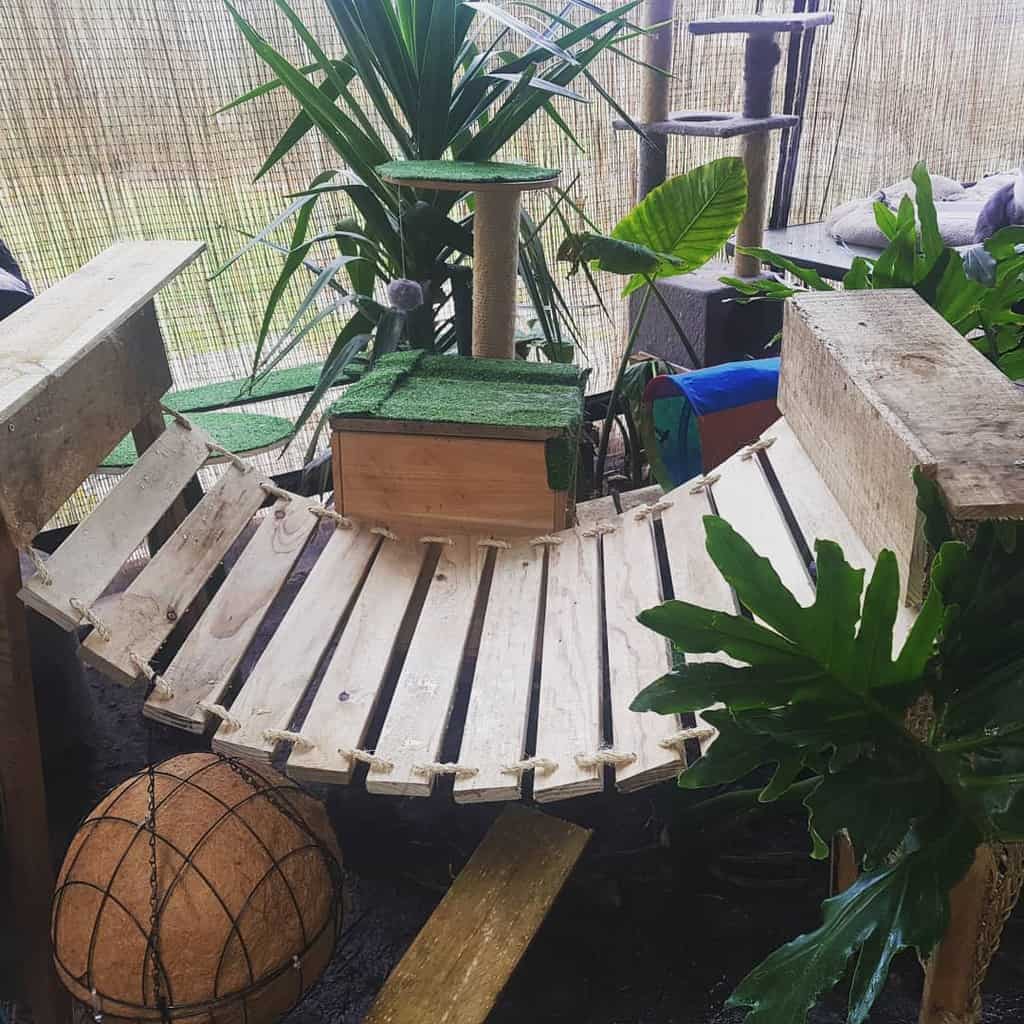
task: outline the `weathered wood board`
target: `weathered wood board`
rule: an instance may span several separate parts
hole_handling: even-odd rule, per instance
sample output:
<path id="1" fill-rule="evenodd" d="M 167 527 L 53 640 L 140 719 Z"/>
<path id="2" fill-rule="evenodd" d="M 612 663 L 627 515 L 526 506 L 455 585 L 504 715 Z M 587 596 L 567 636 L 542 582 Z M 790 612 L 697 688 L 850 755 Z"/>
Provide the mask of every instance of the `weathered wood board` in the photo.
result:
<path id="1" fill-rule="evenodd" d="M 0 512 L 16 545 L 24 547 L 122 438 L 129 433 L 172 383 L 151 297 L 167 282 L 206 248 L 199 242 L 162 241 L 118 243 L 0 323 Z"/>
<path id="2" fill-rule="evenodd" d="M 140 676 L 139 661 L 147 664 L 172 631 L 226 553 L 266 498 L 261 476 L 252 469 L 243 472 L 230 466 L 172 536 L 124 591 L 99 598 L 92 611 L 110 632 L 109 638 L 94 628 L 81 647 L 84 659 L 118 681 L 131 686 Z"/>
<path id="3" fill-rule="evenodd" d="M 579 767 L 576 758 L 593 756 L 602 746 L 601 701 L 602 673 L 598 554 L 598 538 L 578 529 L 560 533 L 561 543 L 549 550 L 547 602 L 544 622 L 536 754 L 557 766 L 552 770 L 534 777 L 534 797 L 539 801 L 549 801 L 603 790 L 602 767 Z"/>
<path id="4" fill-rule="evenodd" d="M 544 547 L 521 542 L 508 549 L 497 550 L 458 761 L 480 769 L 474 777 L 455 778 L 454 795 L 456 802 L 475 802 L 518 799 L 521 794 L 523 772 L 510 769 L 523 759 L 534 665 L 544 559 Z"/>
<path id="5" fill-rule="evenodd" d="M 513 804 L 502 812 L 388 979 L 364 1020 L 364 1024 L 483 1024 L 588 842 L 591 832 L 545 814 Z"/>
<path id="6" fill-rule="evenodd" d="M 295 710 L 314 674 L 364 576 L 379 539 L 362 527 L 334 531 L 285 615 L 278 629 L 257 662 L 231 706 L 230 712 L 240 725 L 225 721 L 221 724 L 213 738 L 213 750 L 268 761 L 278 743 L 264 736 L 265 730 L 287 730 Z"/>
<path id="7" fill-rule="evenodd" d="M 922 594 L 926 552 L 920 533 L 912 469 L 918 465 L 939 478 L 957 513 L 967 518 L 1024 515 L 1024 475 L 1012 465 L 1019 456 L 1021 424 L 1024 420 L 1024 394 L 911 289 L 888 291 L 811 292 L 792 298 L 786 305 L 779 407 L 817 470 L 873 556 L 885 546 L 895 551 L 912 601 Z M 984 483 L 982 500 L 972 494 Z"/>
<path id="8" fill-rule="evenodd" d="M 465 650 L 486 553 L 474 537 L 454 537 L 451 545 L 439 544 L 438 559 L 377 745 L 377 754 L 389 762 L 387 771 L 371 765 L 366 779 L 369 792 L 410 796 L 429 796 L 436 775 L 424 772 L 423 765 L 438 762 Z M 358 746 L 361 737 L 353 737 L 352 746 Z"/>
<path id="9" fill-rule="evenodd" d="M 279 502 L 264 518 L 213 599 L 163 675 L 164 682 L 173 693 L 171 699 L 160 699 L 153 693 L 147 700 L 142 713 L 149 718 L 193 732 L 204 732 L 210 716 L 197 705 L 199 701 L 220 705 L 224 693 L 274 599 L 280 591 L 319 521 L 310 511 L 310 503 L 294 497 L 290 502 Z"/>
<path id="10" fill-rule="evenodd" d="M 301 730 L 311 744 L 310 749 L 293 748 L 285 770 L 297 780 L 348 784 L 356 764 L 339 750 L 361 749 L 369 719 L 377 704 L 383 682 L 397 644 L 400 628 L 410 603 L 426 556 L 430 557 L 428 547 L 415 541 L 399 541 L 385 539 L 333 652 Z M 430 638 L 436 643 L 443 642 L 441 637 Z"/>
<path id="11" fill-rule="evenodd" d="M 81 614 L 69 603 L 73 599 L 87 607 L 91 606 L 114 578 L 122 566 L 170 508 L 208 456 L 208 437 L 198 428 L 187 429 L 172 423 L 154 442 L 99 505 L 70 535 L 47 562 L 47 572 L 53 581 L 47 584 L 38 574 L 27 581 L 20 594 L 23 601 L 64 628 L 73 631 L 82 623 Z"/>

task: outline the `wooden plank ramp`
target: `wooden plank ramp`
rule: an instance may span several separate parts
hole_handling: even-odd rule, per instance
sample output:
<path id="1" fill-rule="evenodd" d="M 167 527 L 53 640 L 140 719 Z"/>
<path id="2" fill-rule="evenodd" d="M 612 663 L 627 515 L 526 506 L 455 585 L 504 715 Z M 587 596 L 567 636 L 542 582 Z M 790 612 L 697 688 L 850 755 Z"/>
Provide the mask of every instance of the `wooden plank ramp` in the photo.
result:
<path id="1" fill-rule="evenodd" d="M 576 529 L 559 533 L 560 543 L 549 548 L 547 603 L 544 622 L 536 754 L 555 766 L 534 778 L 534 797 L 539 801 L 549 801 L 601 791 L 604 783 L 601 765 L 581 767 L 576 758 L 591 759 L 602 747 L 601 703 L 602 699 L 601 628 L 598 559 L 598 538 L 591 529 Z"/>
<path id="2" fill-rule="evenodd" d="M 604 592 L 613 748 L 618 751 L 634 756 L 634 761 L 615 767 L 616 787 L 621 791 L 631 791 L 676 775 L 683 765 L 680 747 L 671 742 L 680 730 L 677 716 L 639 714 L 630 710 L 630 704 L 640 690 L 669 670 L 671 663 L 668 645 L 664 638 L 639 623 L 636 617 L 639 612 L 662 602 L 659 572 L 649 512 L 626 511 L 617 521 L 616 530 L 603 537 Z"/>
<path id="3" fill-rule="evenodd" d="M 268 645 L 230 707 L 230 717 L 222 722 L 213 738 L 213 749 L 222 753 L 269 760 L 278 741 L 263 734 L 268 730 L 287 731 L 294 713 L 363 578 L 377 547 L 378 537 L 364 527 L 356 526 L 349 530 L 339 529 L 333 532 Z"/>
<path id="4" fill-rule="evenodd" d="M 454 774 L 457 778 L 476 769 L 476 763 L 441 766 L 438 760 L 459 676 L 487 550 L 479 546 L 477 537 L 451 537 L 452 544 L 439 544 L 439 556 L 377 745 L 377 754 L 382 760 L 370 765 L 366 788 L 373 793 L 413 796 L 429 796 L 437 774 Z M 361 746 L 362 736 L 352 733 L 342 736 L 339 746 L 348 749 Z"/>
<path id="5" fill-rule="evenodd" d="M 386 982 L 364 1019 L 364 1024 L 483 1024 L 585 847 L 591 832 L 540 812 L 512 804 L 502 812 Z"/>
<path id="6" fill-rule="evenodd" d="M 242 470 L 230 466 L 171 537 L 123 592 L 101 598 L 92 606 L 93 613 L 105 628 L 94 628 L 82 646 L 82 658 L 119 682 L 130 685 L 143 674 L 141 666 L 150 661 L 265 499 L 262 477 L 252 469 Z"/>
<path id="7" fill-rule="evenodd" d="M 283 586 L 319 522 L 310 510 L 316 505 L 296 496 L 290 501 L 280 500 L 262 521 L 196 625 L 162 676 L 170 698 L 151 694 L 144 705 L 143 714 L 156 721 L 197 733 L 204 731 L 211 716 L 197 705 L 200 701 L 219 705 L 231 680 L 269 608 Z"/>
<path id="8" fill-rule="evenodd" d="M 306 744 L 294 744 L 285 769 L 294 779 L 347 785 L 357 762 L 347 752 L 362 749 L 367 726 L 374 710 L 398 640 L 400 628 L 412 598 L 425 559 L 431 551 L 418 541 L 384 539 L 369 575 L 353 607 L 301 728 Z M 441 635 L 429 638 L 439 648 L 447 639 Z"/>
<path id="9" fill-rule="evenodd" d="M 456 777 L 453 790 L 456 802 L 476 802 L 518 799 L 521 795 L 526 740 L 543 577 L 544 545 L 518 542 L 508 549 L 497 550 L 459 757 L 460 763 L 480 769 L 475 776 Z"/>
<path id="10" fill-rule="evenodd" d="M 82 616 L 70 601 L 88 608 L 97 600 L 135 550 L 146 538 L 208 457 L 207 436 L 196 426 L 190 430 L 173 422 L 155 440 L 120 482 L 68 537 L 46 563 L 46 577 L 38 573 L 26 582 L 19 595 L 26 604 L 68 630 L 76 630 L 82 623 Z"/>

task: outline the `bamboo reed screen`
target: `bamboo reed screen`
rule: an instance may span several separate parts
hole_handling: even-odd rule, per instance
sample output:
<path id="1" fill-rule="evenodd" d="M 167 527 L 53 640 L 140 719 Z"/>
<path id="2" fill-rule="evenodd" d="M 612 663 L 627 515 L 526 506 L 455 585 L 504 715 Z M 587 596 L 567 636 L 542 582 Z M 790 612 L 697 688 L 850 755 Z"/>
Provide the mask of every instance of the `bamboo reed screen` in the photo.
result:
<path id="1" fill-rule="evenodd" d="M 205 238 L 209 254 L 166 291 L 161 305 L 176 381 L 181 386 L 248 374 L 265 297 L 279 265 L 273 253 L 255 253 L 213 283 L 206 278 L 242 241 L 237 229 L 257 229 L 284 205 L 282 199 L 339 159 L 316 139 L 310 139 L 256 187 L 251 177 L 295 111 L 283 91 L 222 115 L 212 114 L 220 105 L 269 76 L 231 24 L 222 0 L 10 0 L 0 7 L 0 80 L 5 84 L 0 110 L 0 231 L 38 289 L 71 272 L 119 237 Z M 1024 6 L 1007 0 L 824 0 L 837 22 L 818 34 L 792 221 L 816 220 L 836 204 L 901 177 L 922 157 L 934 171 L 967 180 L 1020 162 L 1024 125 Z M 612 132 L 608 108 L 595 94 L 587 105 L 558 101 L 583 151 L 541 117 L 509 149 L 508 156 L 564 168 L 566 181 L 579 174 L 577 195 L 596 222 L 611 227 L 632 201 L 636 143 L 630 135 Z M 785 0 L 678 0 L 673 108 L 739 109 L 742 43 L 731 37 L 690 38 L 684 24 L 693 17 L 789 9 Z M 578 304 L 596 384 L 606 384 L 622 339 L 621 325 L 608 324 L 583 285 L 574 280 L 568 290 Z M 299 64 L 309 60 L 270 0 L 242 0 L 239 6 L 258 28 Z M 627 109 L 637 110 L 642 70 L 609 53 L 596 68 L 602 81 Z M 679 139 L 670 142 L 670 168 L 680 170 L 735 150 L 737 143 Z M 322 0 L 292 0 L 329 51 L 336 36 Z M 316 358 L 331 340 L 326 331 L 298 359 Z M 615 279 L 606 279 L 607 302 L 622 317 Z M 275 411 L 295 412 L 296 402 L 284 402 Z"/>

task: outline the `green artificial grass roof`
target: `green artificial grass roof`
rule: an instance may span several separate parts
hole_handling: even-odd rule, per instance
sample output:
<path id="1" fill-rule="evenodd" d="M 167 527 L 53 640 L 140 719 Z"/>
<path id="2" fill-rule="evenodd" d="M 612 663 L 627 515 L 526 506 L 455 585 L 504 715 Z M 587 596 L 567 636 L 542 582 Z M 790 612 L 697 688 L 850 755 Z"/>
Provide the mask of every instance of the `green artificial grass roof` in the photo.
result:
<path id="1" fill-rule="evenodd" d="M 250 388 L 250 378 L 220 381 L 188 389 L 180 389 L 169 393 L 163 400 L 167 406 L 183 413 L 222 409 L 232 406 L 273 399 L 312 391 L 316 385 L 324 365 L 320 361 L 269 372 Z M 365 359 L 357 357 L 338 377 L 334 383 L 339 385 L 357 379 L 365 365 Z"/>
<path id="2" fill-rule="evenodd" d="M 427 180 L 470 186 L 477 184 L 534 184 L 549 181 L 559 177 L 559 170 L 515 163 L 426 160 L 394 161 L 377 166 L 376 171 L 383 177 L 397 181 L 410 180 Z"/>
<path id="3" fill-rule="evenodd" d="M 420 350 L 385 355 L 358 383 L 352 385 L 330 409 L 333 418 L 374 418 L 434 423 L 499 426 L 533 429 L 576 435 L 582 418 L 584 374 L 575 365 L 428 355 Z"/>
<path id="4" fill-rule="evenodd" d="M 245 454 L 273 447 L 284 442 L 292 433 L 294 426 L 292 422 L 285 418 L 260 414 L 236 412 L 200 412 L 188 416 L 192 421 L 207 433 L 214 442 L 236 454 Z M 100 465 L 101 469 L 110 470 L 125 469 L 133 465 L 138 458 L 133 438 L 129 436 L 122 440 Z M 169 423 L 172 419 L 165 416 L 165 421 Z"/>

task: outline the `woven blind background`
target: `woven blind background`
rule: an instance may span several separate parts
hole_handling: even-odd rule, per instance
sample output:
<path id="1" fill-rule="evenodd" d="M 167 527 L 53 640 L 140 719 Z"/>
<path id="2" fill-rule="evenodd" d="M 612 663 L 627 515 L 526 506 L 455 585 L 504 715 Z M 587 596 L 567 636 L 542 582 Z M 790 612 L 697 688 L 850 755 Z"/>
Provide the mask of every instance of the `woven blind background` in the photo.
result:
<path id="1" fill-rule="evenodd" d="M 50 285 L 119 238 L 171 237 L 204 239 L 210 247 L 204 259 L 167 290 L 160 304 L 176 380 L 181 387 L 248 373 L 265 296 L 280 264 L 272 254 L 258 252 L 213 283 L 206 278 L 242 242 L 237 228 L 257 230 L 321 169 L 340 166 L 334 154 L 312 137 L 257 186 L 250 179 L 295 112 L 284 91 L 216 117 L 218 106 L 270 76 L 233 27 L 221 0 L 12 0 L 0 7 L 0 81 L 6 83 L 0 113 L 0 230 L 37 289 Z M 916 158 L 925 158 L 933 171 L 966 180 L 1020 163 L 1024 128 L 1024 5 L 1006 0 L 825 0 L 837 23 L 818 34 L 792 221 L 816 220 L 836 204 L 908 174 Z M 632 203 L 636 143 L 630 135 L 611 131 L 609 110 L 596 95 L 589 105 L 558 101 L 585 151 L 581 152 L 545 118 L 536 119 L 505 154 L 565 169 L 564 181 L 579 173 L 578 195 L 595 221 L 610 228 Z M 690 18 L 789 9 L 783 0 L 678 0 L 673 108 L 739 109 L 742 43 L 734 37 L 691 38 L 684 29 Z M 607 324 L 580 281 L 568 287 L 580 308 L 595 384 L 605 384 L 622 340 L 621 326 Z M 299 64 L 309 60 L 270 0 L 242 0 L 240 8 L 262 33 Z M 626 109 L 638 110 L 642 69 L 608 54 L 595 70 Z M 670 143 L 670 166 L 677 171 L 736 150 L 735 143 L 676 139 Z M 330 53 L 336 35 L 322 0 L 292 0 Z M 298 359 L 313 359 L 330 341 L 325 332 Z M 607 300 L 621 313 L 616 281 L 607 279 Z M 295 402 L 285 402 L 274 411 L 295 412 Z"/>

